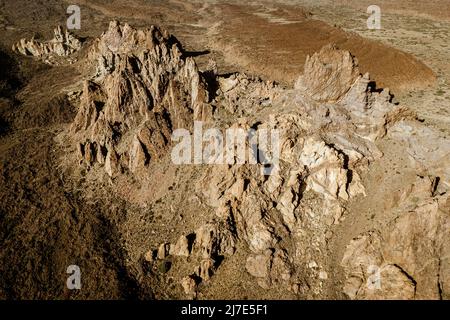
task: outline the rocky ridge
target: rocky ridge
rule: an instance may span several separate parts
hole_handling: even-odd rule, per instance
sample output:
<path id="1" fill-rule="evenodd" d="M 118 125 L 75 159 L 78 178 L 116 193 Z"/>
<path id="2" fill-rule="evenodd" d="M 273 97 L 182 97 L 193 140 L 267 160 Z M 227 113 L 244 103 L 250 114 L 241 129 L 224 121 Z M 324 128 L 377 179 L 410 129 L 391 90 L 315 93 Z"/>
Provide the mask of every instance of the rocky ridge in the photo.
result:
<path id="1" fill-rule="evenodd" d="M 78 113 L 68 132 L 78 150 L 76 156 L 80 164 L 102 171 L 110 177 L 131 176 L 138 180 L 148 179 L 146 173 L 159 163 L 170 161 L 167 157 L 172 145 L 171 135 L 176 128 L 192 129 L 194 121 L 203 121 L 212 127 L 225 125 L 245 129 L 276 129 L 281 132 L 279 165 L 271 175 L 262 175 L 263 164 L 249 165 L 232 164 L 200 167 L 197 181 L 178 181 L 195 186 L 200 201 L 216 214 L 190 234 L 181 234 L 174 244 L 166 241 L 156 248 L 151 248 L 145 256 L 147 263 L 153 264 L 170 256 L 185 257 L 176 263 L 192 265 L 192 271 L 178 279 L 188 297 L 196 298 L 199 283 L 213 281 L 215 271 L 243 245 L 248 253 L 244 264 L 247 271 L 264 290 L 275 288 L 310 297 L 320 297 L 323 293 L 328 270 L 335 268 L 324 255 L 333 236 L 333 226 L 345 220 L 348 203 L 355 198 L 369 196 L 360 176 L 370 169 L 370 165 L 384 156 L 376 144 L 387 137 L 410 142 L 410 160 L 422 170 L 422 175 L 392 210 L 392 220 L 381 233 L 376 230 L 362 234 L 349 243 L 341 263 L 344 271 L 344 285 L 341 289 L 350 299 L 379 298 L 441 298 L 449 295 L 448 260 L 449 243 L 448 186 L 448 152 L 448 140 L 439 140 L 432 152 L 424 152 L 424 143 L 414 141 L 404 130 L 426 131 L 438 140 L 438 134 L 420 124 L 407 108 L 393 104 L 389 89 L 376 90 L 368 74 L 360 74 L 357 61 L 350 53 L 329 44 L 307 59 L 305 69 L 293 89 L 281 88 L 275 84 L 241 74 L 222 76 L 215 74 L 212 80 L 199 71 L 193 59 L 187 56 L 176 39 L 160 28 L 152 27 L 147 30 L 137 30 L 113 21 L 107 30 L 90 48 L 88 59 L 95 62 L 95 70 L 88 75 L 80 94 Z M 379 267 L 386 286 L 374 290 L 365 285 L 370 277 L 371 266 Z M 423 258 L 430 263 L 422 267 Z"/>
<path id="2" fill-rule="evenodd" d="M 41 42 L 33 38 L 29 40 L 24 38 L 12 46 L 12 50 L 26 56 L 31 56 L 36 57 L 48 64 L 53 65 L 58 64 L 58 57 L 63 57 L 67 58 L 74 53 L 80 50 L 82 45 L 82 41 L 70 32 L 68 30 L 64 31 L 60 25 L 54 29 L 54 38 L 48 41 Z M 75 61 L 69 58 L 70 63 Z"/>

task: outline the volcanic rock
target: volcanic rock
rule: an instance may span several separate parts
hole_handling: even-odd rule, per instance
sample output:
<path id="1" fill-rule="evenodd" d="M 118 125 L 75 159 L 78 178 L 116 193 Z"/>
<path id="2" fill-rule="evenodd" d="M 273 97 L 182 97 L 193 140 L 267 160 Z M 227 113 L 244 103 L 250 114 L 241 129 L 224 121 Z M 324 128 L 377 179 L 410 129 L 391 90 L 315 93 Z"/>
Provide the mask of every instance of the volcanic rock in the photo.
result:
<path id="1" fill-rule="evenodd" d="M 24 55 L 37 57 L 49 64 L 53 64 L 56 62 L 52 58 L 55 56 L 66 57 L 80 50 L 83 43 L 74 35 L 67 30 L 64 32 L 61 26 L 54 29 L 54 38 L 45 42 L 41 42 L 33 38 L 30 40 L 22 39 L 17 43 L 13 45 L 13 50 Z"/>

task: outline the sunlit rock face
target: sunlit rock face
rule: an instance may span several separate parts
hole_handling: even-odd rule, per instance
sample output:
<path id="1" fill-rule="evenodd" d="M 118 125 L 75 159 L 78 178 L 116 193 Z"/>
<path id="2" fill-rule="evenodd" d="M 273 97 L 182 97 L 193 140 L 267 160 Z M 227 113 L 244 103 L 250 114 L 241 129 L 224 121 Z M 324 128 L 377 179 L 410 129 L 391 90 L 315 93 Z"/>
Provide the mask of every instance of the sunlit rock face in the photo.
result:
<path id="1" fill-rule="evenodd" d="M 54 38 L 48 41 L 42 42 L 33 38 L 29 40 L 24 38 L 12 46 L 13 51 L 17 52 L 26 56 L 32 56 L 42 60 L 46 63 L 51 65 L 58 64 L 54 57 L 63 57 L 67 58 L 74 53 L 80 50 L 82 46 L 81 40 L 67 30 L 63 31 L 62 27 L 60 26 L 54 29 Z"/>
<path id="2" fill-rule="evenodd" d="M 97 163 L 104 164 L 106 172 L 111 176 L 124 170 L 135 172 L 147 166 L 167 152 L 172 131 L 177 128 L 189 128 L 194 120 L 205 120 L 210 117 L 211 111 L 208 105 L 208 95 L 194 61 L 190 58 L 185 58 L 181 48 L 176 39 L 165 31 L 155 27 L 145 30 L 135 30 L 126 24 L 122 25 L 112 21 L 108 30 L 92 46 L 89 57 L 97 63 L 95 75 L 84 84 L 79 110 L 71 129 L 73 133 L 79 140 L 80 156 L 90 164 Z"/>
<path id="3" fill-rule="evenodd" d="M 80 97 L 77 115 L 68 131 L 71 140 L 78 148 L 77 159 L 85 166 L 98 168 L 108 177 L 131 176 L 137 181 L 145 179 L 147 171 L 153 164 L 166 161 L 167 168 L 174 165 L 167 156 L 173 147 L 172 136 L 174 130 L 182 128 L 192 131 L 195 121 L 201 121 L 211 127 L 227 125 L 245 132 L 252 130 L 275 130 L 279 132 L 277 164 L 270 173 L 263 174 L 264 164 L 241 164 L 234 162 L 199 167 L 193 177 L 176 183 L 188 185 L 206 212 L 196 214 L 196 228 L 190 233 L 177 234 L 175 241 L 165 241 L 156 248 L 146 248 L 145 260 L 154 265 L 170 257 L 176 257 L 186 271 L 178 280 L 188 298 L 195 298 L 199 283 L 213 281 L 222 263 L 235 255 L 237 250 L 245 248 L 243 268 L 263 290 L 277 289 L 317 297 L 323 295 L 331 260 L 326 255 L 334 227 L 345 219 L 348 203 L 356 198 L 365 198 L 369 193 L 360 176 L 369 170 L 369 165 L 384 156 L 376 144 L 387 135 L 399 141 L 407 139 L 405 122 L 420 132 L 422 127 L 410 110 L 393 104 L 388 90 L 374 90 L 368 74 L 361 75 L 356 60 L 350 53 L 328 45 L 307 59 L 304 71 L 293 88 L 283 88 L 273 83 L 239 73 L 223 76 L 211 72 L 207 79 L 198 69 L 193 59 L 186 56 L 179 42 L 165 31 L 154 26 L 146 30 L 138 30 L 112 21 L 108 30 L 93 43 L 87 54 L 87 62 L 94 65 L 86 76 Z M 448 202 L 444 196 L 447 180 L 443 177 L 434 187 L 419 180 L 412 191 L 394 206 L 395 216 L 381 233 L 374 230 L 360 235 L 348 243 L 342 261 L 344 285 L 340 290 L 351 299 L 389 298 L 437 298 L 448 294 L 448 262 L 443 258 L 448 250 Z M 426 154 L 419 146 L 411 145 L 411 160 L 417 162 L 428 176 L 433 176 L 434 164 L 425 157 L 434 157 L 436 161 L 444 161 L 445 150 Z M 373 292 L 366 285 L 375 266 L 388 284 Z M 423 198 L 415 207 L 409 207 L 414 191 Z M 145 203 L 147 194 L 142 193 L 139 200 Z M 426 266 L 419 265 L 424 259 L 431 262 Z M 204 213 L 212 211 L 213 217 Z"/>

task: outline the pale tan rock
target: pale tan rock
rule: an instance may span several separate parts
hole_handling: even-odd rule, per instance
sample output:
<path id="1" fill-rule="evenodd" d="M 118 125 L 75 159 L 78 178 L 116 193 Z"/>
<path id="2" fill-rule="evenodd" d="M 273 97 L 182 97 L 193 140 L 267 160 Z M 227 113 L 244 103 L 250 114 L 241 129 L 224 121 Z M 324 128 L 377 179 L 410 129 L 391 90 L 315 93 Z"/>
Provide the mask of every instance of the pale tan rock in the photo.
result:
<path id="1" fill-rule="evenodd" d="M 401 197 L 399 205 L 391 209 L 399 216 L 394 219 L 379 233 L 367 233 L 351 241 L 347 248 L 342 261 L 347 277 L 344 291 L 351 299 L 437 299 L 448 295 L 448 278 L 441 264 L 448 266 L 448 261 L 450 237 L 448 230 L 450 230 L 450 218 L 445 210 L 448 199 L 448 195 L 432 197 L 432 191 L 433 180 L 418 177 L 416 183 Z M 379 285 L 375 290 L 370 281 L 379 274 Z"/>
<path id="2" fill-rule="evenodd" d="M 172 252 L 173 255 L 178 256 L 182 256 L 187 257 L 190 255 L 189 244 L 188 238 L 186 236 L 182 235 L 183 236 L 180 236 L 176 243 Z"/>
<path id="3" fill-rule="evenodd" d="M 317 140 L 316 138 L 308 138 L 305 142 L 300 158 L 300 162 L 307 167 L 309 172 L 307 180 L 308 188 L 309 188 L 327 197 L 336 199 L 341 198 L 348 201 L 349 196 L 347 190 L 347 170 L 343 168 L 344 166 L 344 161 L 337 151 L 326 145 L 324 141 Z"/>
<path id="4" fill-rule="evenodd" d="M 335 231 L 331 226 L 345 219 L 348 201 L 367 192 L 362 180 L 370 164 L 383 156 L 377 145 L 387 132 L 393 137 L 398 134 L 409 146 L 408 152 L 417 165 L 445 182 L 446 156 L 445 138 L 429 145 L 423 139 L 407 137 L 412 133 L 423 135 L 430 133 L 417 127 L 410 112 L 392 104 L 389 89 L 374 93 L 369 86 L 370 77 L 359 73 L 356 60 L 347 52 L 328 46 L 309 58 L 294 90 L 281 88 L 269 82 L 242 74 L 218 77 L 215 71 L 209 75 L 219 87 L 210 104 L 204 73 L 199 72 L 193 60 L 183 55 L 181 46 L 165 31 L 156 27 L 140 31 L 113 21 L 107 31 L 91 46 L 88 63 L 95 62 L 95 74 L 88 75 L 83 87 L 78 113 L 69 131 L 78 149 L 78 158 L 89 165 L 104 168 L 113 185 L 118 175 L 131 174 L 140 185 L 156 162 L 165 161 L 171 146 L 171 134 L 175 128 L 191 129 L 195 120 L 206 120 L 244 130 L 259 128 L 280 131 L 280 150 L 278 162 L 269 176 L 261 173 L 264 166 L 260 163 L 238 164 L 234 155 L 231 163 L 211 166 L 196 166 L 187 182 L 180 176 L 179 181 L 196 187 L 189 203 L 200 207 L 192 250 L 187 238 L 183 234 L 174 245 L 162 244 L 157 251 L 158 259 L 165 259 L 168 254 L 190 258 L 176 261 L 195 269 L 195 274 L 183 279 L 183 289 L 193 298 L 198 280 L 209 281 L 222 258 L 227 259 L 240 244 L 251 252 L 245 262 L 245 268 L 261 287 L 270 290 L 275 288 L 320 297 L 325 293 L 325 280 L 330 276 L 323 270 L 331 270 L 326 254 Z M 430 180 L 420 181 L 401 197 L 395 211 L 385 213 L 395 218 L 380 230 L 362 234 L 349 243 L 342 259 L 345 279 L 342 290 L 352 299 L 447 297 L 449 292 L 448 243 L 448 218 L 445 214 L 445 188 L 439 190 L 429 184 Z M 374 288 L 373 270 L 378 270 L 381 276 L 381 289 Z M 310 276 L 307 285 L 298 286 L 305 272 Z M 248 157 L 256 161 L 254 153 Z M 176 212 L 172 207 L 168 214 Z"/>
<path id="5" fill-rule="evenodd" d="M 410 121 L 400 121 L 392 126 L 389 131 L 389 136 L 404 142 L 407 144 L 407 151 L 411 161 L 423 175 L 428 175 L 440 177 L 441 186 L 446 190 L 450 190 L 450 145 L 445 137 L 438 131 L 432 128 L 427 127 L 419 123 Z"/>
<path id="6" fill-rule="evenodd" d="M 215 270 L 215 261 L 212 259 L 202 259 L 198 268 L 198 272 L 197 270 L 198 275 L 203 281 L 207 281 L 210 280 L 210 279 L 213 274 Z"/>
<path id="7" fill-rule="evenodd" d="M 169 254 L 169 252 L 170 244 L 166 243 L 162 243 L 158 248 L 157 253 L 157 258 L 161 260 L 165 259 Z"/>
<path id="8" fill-rule="evenodd" d="M 272 259 L 272 252 L 269 250 L 267 250 L 262 254 L 257 255 L 253 254 L 247 258 L 245 266 L 248 273 L 255 277 L 260 278 L 265 278 L 269 276 L 271 259 Z"/>
<path id="9" fill-rule="evenodd" d="M 39 42 L 33 38 L 30 40 L 22 39 L 17 43 L 13 45 L 13 50 L 24 55 L 37 57 L 49 64 L 53 64 L 54 62 L 51 56 L 58 56 L 63 57 L 68 56 L 80 50 L 82 45 L 81 41 L 78 38 L 68 31 L 63 32 L 62 27 L 60 26 L 54 29 L 54 39 L 44 42 Z"/>
<path id="10" fill-rule="evenodd" d="M 277 208 L 281 213 L 283 217 L 283 220 L 288 228 L 291 230 L 294 230 L 297 219 L 294 212 L 299 203 L 299 199 L 298 194 L 293 188 L 288 188 L 281 196 L 280 201 L 277 206 Z"/>
<path id="11" fill-rule="evenodd" d="M 281 90 L 275 83 L 268 81 L 263 81 L 259 78 L 246 76 L 248 75 L 238 73 L 227 77 L 217 77 L 220 91 L 224 98 L 220 100 L 221 104 L 221 108 L 223 108 L 229 112 L 239 115 L 250 115 L 257 110 L 261 110 L 271 105 L 276 97 L 278 97 Z"/>
<path id="12" fill-rule="evenodd" d="M 144 255 L 144 260 L 148 262 L 153 262 L 154 260 L 154 251 L 152 250 L 147 251 Z"/>
<path id="13" fill-rule="evenodd" d="M 116 154 L 113 148 L 109 148 L 108 151 L 105 161 L 105 170 L 110 177 L 111 177 L 117 172 L 118 162 Z"/>
<path id="14" fill-rule="evenodd" d="M 274 250 L 267 249 L 261 254 L 252 254 L 246 258 L 246 269 L 250 274 L 258 279 L 258 283 L 262 288 L 267 289 L 274 285 L 283 284 L 287 284 L 292 275 L 292 270 L 288 260 L 287 251 L 278 249 L 273 251 Z"/>
<path id="15" fill-rule="evenodd" d="M 311 96 L 316 100 L 323 102 L 329 102 L 336 101 L 348 92 L 349 88 L 354 84 L 360 73 L 357 67 L 357 61 L 349 52 L 338 50 L 334 45 L 329 45 L 324 47 L 310 57 L 308 56 L 305 63 L 304 74 L 300 76 L 295 85 L 296 89 L 306 93 Z"/>
<path id="16" fill-rule="evenodd" d="M 291 279 L 292 273 L 292 269 L 290 264 L 288 260 L 288 256 L 287 251 L 278 249 L 274 252 L 270 273 L 271 281 L 277 283 L 285 283 Z"/>
<path id="17" fill-rule="evenodd" d="M 327 272 L 323 271 L 320 271 L 319 274 L 319 279 L 323 280 L 327 280 L 328 279 L 328 275 Z"/>
<path id="18" fill-rule="evenodd" d="M 144 176 L 143 172 L 151 163 L 164 157 L 169 150 L 172 130 L 179 128 L 191 128 L 194 120 L 208 120 L 211 116 L 211 107 L 207 105 L 208 95 L 204 82 L 192 58 L 185 58 L 181 52 L 181 47 L 171 40 L 171 36 L 165 31 L 153 26 L 147 30 L 136 30 L 126 24 L 122 25 L 112 21 L 107 32 L 95 41 L 90 50 L 89 55 L 92 61 L 97 61 L 97 73 L 85 82 L 81 98 L 81 104 L 71 128 L 71 133 L 78 142 L 83 144 L 88 139 L 105 150 L 105 156 L 115 154 L 115 165 L 107 158 L 100 161 L 109 175 L 113 175 L 114 167 L 126 168 L 137 177 Z M 163 88 L 162 83 L 168 86 Z"/>
<path id="19" fill-rule="evenodd" d="M 214 223 L 208 223 L 198 228 L 195 232 L 196 236 L 194 244 L 194 250 L 196 254 L 205 259 L 210 258 L 214 258 L 218 255 L 230 255 L 234 253 L 235 247 L 235 239 L 233 235 L 225 226 Z"/>
<path id="20" fill-rule="evenodd" d="M 196 296 L 196 292 L 197 286 L 195 279 L 193 276 L 187 276 L 183 278 L 182 277 L 181 284 L 182 286 L 185 294 L 189 296 L 190 298 L 194 298 Z"/>

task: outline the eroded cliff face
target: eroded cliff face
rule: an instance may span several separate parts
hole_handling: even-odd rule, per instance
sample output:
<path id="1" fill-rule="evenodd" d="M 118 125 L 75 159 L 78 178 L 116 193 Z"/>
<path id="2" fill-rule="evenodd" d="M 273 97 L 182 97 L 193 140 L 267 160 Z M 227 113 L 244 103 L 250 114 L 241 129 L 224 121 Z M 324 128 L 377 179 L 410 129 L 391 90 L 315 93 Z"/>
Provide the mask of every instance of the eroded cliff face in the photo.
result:
<path id="1" fill-rule="evenodd" d="M 191 128 L 193 120 L 204 120 L 211 117 L 211 108 L 208 104 L 208 94 L 198 70 L 192 58 L 184 58 L 180 46 L 174 37 L 156 27 L 143 31 L 134 29 L 129 26 L 112 22 L 108 30 L 92 45 L 88 59 L 97 62 L 95 75 L 84 83 L 81 97 L 80 108 L 71 129 L 79 142 L 79 155 L 90 165 L 96 162 L 104 165 L 105 171 L 111 176 L 124 171 L 136 172 L 164 155 L 170 144 L 172 130 L 179 128 Z"/>
<path id="2" fill-rule="evenodd" d="M 448 255 L 450 250 L 448 189 L 449 185 L 449 141 L 431 129 L 424 127 L 407 108 L 392 103 L 389 91 L 375 88 L 368 74 L 360 74 L 357 60 L 348 52 L 329 44 L 307 59 L 304 70 L 292 90 L 240 73 L 223 76 L 210 69 L 200 73 L 192 57 L 188 57 L 177 40 L 162 29 L 153 26 L 147 30 L 137 30 L 113 21 L 108 30 L 92 44 L 85 58 L 85 80 L 80 91 L 70 98 L 78 105 L 77 117 L 59 140 L 74 146 L 77 151 L 66 155 L 90 170 L 88 174 L 106 176 L 118 195 L 145 207 L 154 200 L 148 186 L 163 183 L 156 179 L 159 171 L 177 170 L 181 165 L 173 164 L 170 154 L 173 147 L 172 134 L 177 129 L 193 130 L 195 121 L 201 121 L 208 128 L 255 130 L 276 130 L 280 133 L 278 162 L 271 172 L 263 174 L 265 163 L 241 164 L 235 158 L 231 163 L 195 166 L 193 175 L 172 177 L 174 183 L 195 194 L 195 215 L 188 215 L 174 224 L 173 232 L 157 246 L 140 248 L 141 254 L 132 264 L 159 269 L 170 259 L 175 279 L 187 298 L 200 298 L 205 286 L 236 275 L 219 270 L 230 260 L 241 265 L 240 272 L 250 275 L 262 290 L 281 292 L 281 297 L 322 298 L 329 294 L 330 278 L 335 276 L 333 290 L 353 299 L 390 298 L 448 298 L 450 287 Z M 374 226 L 344 244 L 344 251 L 338 262 L 330 258 L 332 242 L 345 236 L 335 232 L 337 225 L 359 213 L 348 209 L 353 200 L 370 198 L 374 190 L 367 188 L 363 178 L 373 165 L 384 160 L 379 141 L 389 140 L 403 144 L 409 155 L 412 167 L 419 168 L 417 177 L 393 205 L 385 209 L 387 217 L 382 227 Z M 192 201 L 185 195 L 169 202 L 167 216 L 190 211 Z M 196 226 L 177 234 L 183 225 Z M 122 192 L 125 180 L 128 192 Z M 137 243 L 126 248 L 136 250 Z"/>

